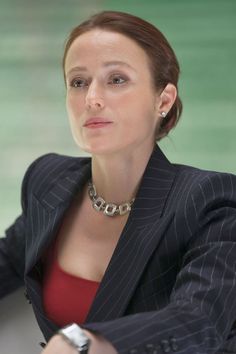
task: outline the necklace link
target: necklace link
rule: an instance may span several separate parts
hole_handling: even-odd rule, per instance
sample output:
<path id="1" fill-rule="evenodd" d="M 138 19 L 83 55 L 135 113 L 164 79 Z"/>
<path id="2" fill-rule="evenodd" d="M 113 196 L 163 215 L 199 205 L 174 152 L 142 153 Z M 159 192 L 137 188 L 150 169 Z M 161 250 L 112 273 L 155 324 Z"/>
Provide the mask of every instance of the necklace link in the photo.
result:
<path id="1" fill-rule="evenodd" d="M 123 215 L 130 211 L 131 211 L 131 205 L 133 204 L 129 203 L 126 203 L 119 205 L 119 211 L 120 215 Z"/>
<path id="2" fill-rule="evenodd" d="M 119 205 L 112 203 L 107 203 L 102 197 L 98 196 L 97 195 L 96 189 L 94 184 L 90 181 L 89 180 L 88 187 L 88 193 L 89 197 L 92 202 L 92 205 L 95 210 L 103 212 L 106 216 L 124 215 L 127 213 L 131 211 L 131 207 L 135 199 L 134 197 L 130 202 L 126 202 Z"/>
<path id="3" fill-rule="evenodd" d="M 112 216 L 116 214 L 117 208 L 117 206 L 115 204 L 111 203 L 107 203 L 104 211 L 104 214 L 108 216 Z"/>
<path id="4" fill-rule="evenodd" d="M 104 199 L 100 197 L 96 197 L 98 198 L 95 198 L 94 203 L 93 207 L 94 205 L 94 207 L 97 211 L 104 210 L 105 205 L 106 203 Z"/>

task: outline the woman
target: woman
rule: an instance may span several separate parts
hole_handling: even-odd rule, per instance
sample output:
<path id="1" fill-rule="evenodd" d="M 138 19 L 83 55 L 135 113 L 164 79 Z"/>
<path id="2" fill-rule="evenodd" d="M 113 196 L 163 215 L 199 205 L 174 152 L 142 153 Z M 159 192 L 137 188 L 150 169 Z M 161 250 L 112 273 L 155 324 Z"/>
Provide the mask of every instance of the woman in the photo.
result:
<path id="1" fill-rule="evenodd" d="M 67 94 L 67 106 L 73 137 L 80 147 L 91 154 L 91 158 L 78 158 L 49 154 L 38 159 L 29 168 L 24 178 L 22 190 L 22 214 L 8 230 L 0 245 L 0 262 L 1 296 L 5 295 L 24 283 L 40 327 L 48 343 L 43 354 L 104 353 L 232 353 L 236 351 L 235 329 L 236 311 L 235 239 L 236 229 L 236 176 L 200 170 L 192 167 L 170 164 L 155 142 L 165 136 L 176 125 L 182 110 L 178 89 L 179 66 L 174 53 L 166 39 L 155 27 L 141 19 L 125 13 L 105 11 L 94 16 L 73 30 L 66 45 L 63 63 Z"/>

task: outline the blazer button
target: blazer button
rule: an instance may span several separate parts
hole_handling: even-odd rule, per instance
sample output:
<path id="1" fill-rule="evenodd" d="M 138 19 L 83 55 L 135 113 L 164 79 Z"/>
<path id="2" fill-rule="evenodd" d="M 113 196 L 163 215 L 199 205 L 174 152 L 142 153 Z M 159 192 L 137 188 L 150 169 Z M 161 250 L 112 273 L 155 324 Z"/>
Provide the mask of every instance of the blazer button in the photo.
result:
<path id="1" fill-rule="evenodd" d="M 169 341 L 167 340 L 161 340 L 161 347 L 164 353 L 169 353 L 171 350 L 171 346 L 170 348 Z"/>
<path id="2" fill-rule="evenodd" d="M 172 337 L 171 337 L 169 341 L 172 349 L 174 352 L 178 350 L 179 348 L 177 344 L 177 342 L 176 338 Z"/>
<path id="3" fill-rule="evenodd" d="M 39 342 L 39 345 L 43 348 L 47 347 L 46 346 L 46 343 L 43 342 Z"/>
<path id="4" fill-rule="evenodd" d="M 27 290 L 25 288 L 24 295 L 29 305 L 30 303 L 31 305 L 31 301 L 28 294 Z"/>

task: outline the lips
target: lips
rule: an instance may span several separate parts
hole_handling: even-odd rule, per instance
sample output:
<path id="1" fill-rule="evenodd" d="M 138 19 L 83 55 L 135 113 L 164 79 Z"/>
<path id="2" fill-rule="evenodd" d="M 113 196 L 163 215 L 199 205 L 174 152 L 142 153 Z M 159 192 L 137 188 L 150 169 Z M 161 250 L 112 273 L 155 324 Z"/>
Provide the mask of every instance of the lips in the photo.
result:
<path id="1" fill-rule="evenodd" d="M 109 121 L 106 119 L 99 117 L 93 117 L 86 120 L 86 121 L 84 125 L 86 127 L 93 127 L 91 126 L 95 127 L 102 126 L 112 123 L 113 122 Z"/>

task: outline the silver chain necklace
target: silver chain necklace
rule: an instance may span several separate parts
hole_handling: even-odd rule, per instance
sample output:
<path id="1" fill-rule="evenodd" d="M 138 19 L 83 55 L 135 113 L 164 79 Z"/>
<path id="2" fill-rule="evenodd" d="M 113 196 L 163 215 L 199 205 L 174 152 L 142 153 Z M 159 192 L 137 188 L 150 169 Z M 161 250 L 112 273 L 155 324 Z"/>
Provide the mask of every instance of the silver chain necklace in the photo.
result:
<path id="1" fill-rule="evenodd" d="M 123 215 L 131 211 L 131 207 L 135 199 L 134 197 L 130 202 L 126 202 L 119 205 L 112 203 L 107 203 L 102 197 L 98 196 L 96 190 L 95 185 L 91 182 L 93 181 L 89 181 L 88 186 L 88 193 L 90 198 L 92 202 L 92 205 L 95 210 L 103 212 L 106 216 L 110 216 Z"/>

